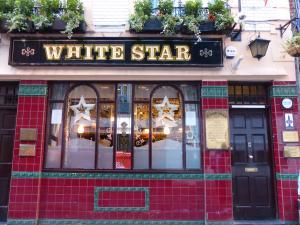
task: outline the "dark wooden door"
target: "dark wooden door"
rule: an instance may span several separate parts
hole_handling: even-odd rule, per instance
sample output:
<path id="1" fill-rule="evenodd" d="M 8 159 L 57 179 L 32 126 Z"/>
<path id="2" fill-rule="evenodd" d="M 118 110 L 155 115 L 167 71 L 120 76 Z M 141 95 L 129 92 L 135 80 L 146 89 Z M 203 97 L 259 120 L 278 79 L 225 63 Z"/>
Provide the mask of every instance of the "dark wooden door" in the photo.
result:
<path id="1" fill-rule="evenodd" d="M 0 109 L 0 221 L 6 221 L 7 217 L 8 202 L 9 194 L 10 182 L 12 162 L 13 148 L 13 144 L 15 129 L 16 109 Z"/>
<path id="2" fill-rule="evenodd" d="M 233 190 L 233 196 L 234 218 L 238 220 L 246 220 L 269 219 L 274 218 L 274 197 L 272 181 L 270 149 L 269 150 L 268 135 L 268 127 L 265 112 L 265 110 L 261 109 L 235 110 L 230 111 L 230 128 L 231 136 L 232 158 Z"/>

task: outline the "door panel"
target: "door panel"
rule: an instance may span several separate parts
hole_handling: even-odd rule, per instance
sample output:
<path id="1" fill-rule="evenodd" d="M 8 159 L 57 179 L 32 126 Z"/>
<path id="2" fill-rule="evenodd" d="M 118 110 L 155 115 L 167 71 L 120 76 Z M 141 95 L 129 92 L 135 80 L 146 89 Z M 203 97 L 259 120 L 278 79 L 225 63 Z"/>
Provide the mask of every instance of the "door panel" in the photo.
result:
<path id="1" fill-rule="evenodd" d="M 0 169 L 0 188 L 1 192 L 0 197 L 0 222 L 6 221 L 7 219 L 8 202 L 9 198 L 9 192 L 11 172 L 12 161 L 13 149 L 13 145 L 15 126 L 16 112 L 15 108 L 10 110 L 8 109 L 5 110 L 1 109 L 0 112 Z"/>
<path id="2" fill-rule="evenodd" d="M 273 219 L 275 214 L 274 205 L 274 195 L 272 186 L 272 182 L 269 145 L 268 140 L 268 131 L 265 113 L 265 111 L 261 109 L 252 110 L 248 109 L 246 110 L 232 110 L 230 113 L 230 126 L 232 153 L 233 192 L 234 218 L 238 220 L 246 220 L 269 219 Z"/>

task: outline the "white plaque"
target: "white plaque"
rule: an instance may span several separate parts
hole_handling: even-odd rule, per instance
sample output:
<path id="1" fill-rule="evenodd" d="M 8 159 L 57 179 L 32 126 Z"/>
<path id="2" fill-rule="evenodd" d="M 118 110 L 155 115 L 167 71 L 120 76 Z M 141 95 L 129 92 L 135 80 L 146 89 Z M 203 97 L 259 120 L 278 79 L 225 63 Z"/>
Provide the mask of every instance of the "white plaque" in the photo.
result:
<path id="1" fill-rule="evenodd" d="M 196 126 L 196 112 L 192 111 L 188 112 L 186 112 L 186 126 Z"/>
<path id="2" fill-rule="evenodd" d="M 52 109 L 51 124 L 61 124 L 62 118 L 62 110 L 54 109 L 53 111 Z"/>

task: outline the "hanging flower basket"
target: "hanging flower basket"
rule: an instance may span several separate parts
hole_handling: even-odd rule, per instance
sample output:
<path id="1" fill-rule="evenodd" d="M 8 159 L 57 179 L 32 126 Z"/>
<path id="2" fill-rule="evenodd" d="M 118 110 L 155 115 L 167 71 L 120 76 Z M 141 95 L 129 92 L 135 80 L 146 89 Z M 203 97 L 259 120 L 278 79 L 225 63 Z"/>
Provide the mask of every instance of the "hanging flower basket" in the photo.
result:
<path id="1" fill-rule="evenodd" d="M 285 43 L 285 49 L 287 53 L 293 57 L 300 57 L 300 36 L 299 34 L 294 36 Z"/>

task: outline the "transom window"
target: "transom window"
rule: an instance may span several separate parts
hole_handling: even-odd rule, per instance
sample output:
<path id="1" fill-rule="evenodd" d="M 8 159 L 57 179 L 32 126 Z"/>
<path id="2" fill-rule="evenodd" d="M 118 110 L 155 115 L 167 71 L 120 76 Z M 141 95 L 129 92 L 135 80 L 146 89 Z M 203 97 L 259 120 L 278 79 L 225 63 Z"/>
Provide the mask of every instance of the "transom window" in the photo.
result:
<path id="1" fill-rule="evenodd" d="M 111 84 L 97 83 L 82 84 L 70 83 L 53 83 L 50 88 L 47 148 L 45 163 L 45 168 L 50 169 L 75 170 L 178 170 L 201 169 L 199 102 L 199 86 L 188 84 L 168 84 L 163 85 L 151 83 L 140 84 L 124 83 L 115 83 Z"/>
<path id="2" fill-rule="evenodd" d="M 267 104 L 267 90 L 268 90 L 266 86 L 262 84 L 231 84 L 228 86 L 229 104 L 246 105 L 255 105 L 259 104 L 263 105 Z"/>

